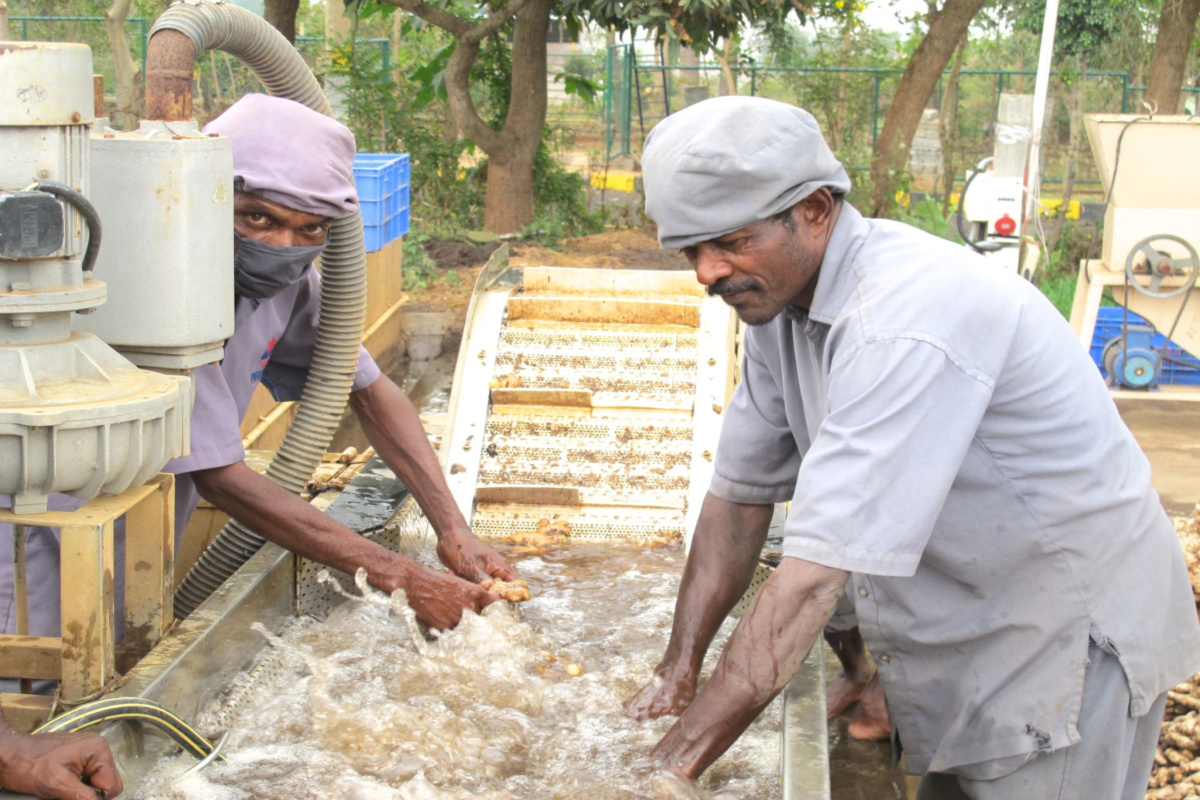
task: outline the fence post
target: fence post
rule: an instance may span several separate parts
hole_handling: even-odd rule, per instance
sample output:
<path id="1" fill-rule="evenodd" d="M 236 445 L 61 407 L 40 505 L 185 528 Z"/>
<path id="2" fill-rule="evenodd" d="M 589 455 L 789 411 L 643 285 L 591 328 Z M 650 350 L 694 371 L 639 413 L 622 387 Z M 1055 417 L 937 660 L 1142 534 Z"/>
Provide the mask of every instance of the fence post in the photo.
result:
<path id="1" fill-rule="evenodd" d="M 141 72 L 144 86 L 146 79 L 147 51 L 147 20 L 144 18 L 137 18 L 140 25 L 141 43 Z"/>
<path id="2" fill-rule="evenodd" d="M 756 96 L 756 80 L 757 68 L 753 67 L 750 67 L 751 89 L 750 93 L 751 97 Z"/>
<path id="3" fill-rule="evenodd" d="M 1128 97 L 1130 85 L 1129 82 L 1129 72 L 1122 72 L 1122 90 L 1121 113 L 1123 114 L 1128 113 Z"/>
<path id="4" fill-rule="evenodd" d="M 872 152 L 874 152 L 877 143 L 880 91 L 880 78 L 878 72 L 872 74 L 873 82 L 873 102 L 872 125 Z"/>
<path id="5" fill-rule="evenodd" d="M 615 45 L 609 45 L 607 49 L 606 68 L 606 75 L 604 95 L 605 139 L 605 162 L 611 160 L 612 144 L 612 107 L 613 75 L 612 62 Z"/>
<path id="6" fill-rule="evenodd" d="M 637 67 L 637 54 L 633 42 L 625 45 L 625 124 L 621 142 L 625 145 L 625 156 L 634 151 L 634 98 L 634 71 Z M 637 95 L 637 113 L 640 117 L 642 113 L 642 95 Z"/>

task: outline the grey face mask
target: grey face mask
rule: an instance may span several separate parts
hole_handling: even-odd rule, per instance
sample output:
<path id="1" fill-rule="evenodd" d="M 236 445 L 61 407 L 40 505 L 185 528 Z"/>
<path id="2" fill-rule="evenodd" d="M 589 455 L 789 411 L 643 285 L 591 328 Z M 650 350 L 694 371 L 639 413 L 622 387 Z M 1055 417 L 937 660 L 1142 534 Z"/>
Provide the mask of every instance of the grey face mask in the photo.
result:
<path id="1" fill-rule="evenodd" d="M 235 234 L 236 248 L 234 258 L 235 276 L 235 291 L 238 297 L 260 300 L 274 296 L 284 289 L 302 280 L 309 266 L 324 249 L 326 245 L 284 247 L 265 243 Z"/>

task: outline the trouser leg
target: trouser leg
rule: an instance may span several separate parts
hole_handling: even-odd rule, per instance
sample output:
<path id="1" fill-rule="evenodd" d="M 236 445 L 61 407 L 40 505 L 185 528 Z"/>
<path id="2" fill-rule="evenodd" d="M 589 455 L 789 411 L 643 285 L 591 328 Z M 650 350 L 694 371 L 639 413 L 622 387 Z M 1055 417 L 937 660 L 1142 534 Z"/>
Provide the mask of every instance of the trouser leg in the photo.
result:
<path id="1" fill-rule="evenodd" d="M 1078 728 L 1081 740 L 1078 744 L 1050 753 L 1038 754 L 1009 774 L 992 780 L 973 780 L 960 776 L 931 774 L 922 779 L 922 787 L 931 779 L 924 794 L 918 792 L 919 800 L 1081 800 L 1142 800 L 1145 795 L 1166 700 L 1165 694 L 1160 696 L 1146 715 L 1135 719 L 1129 716 L 1130 696 L 1126 677 L 1117 658 L 1093 644 L 1089 648 L 1090 664 L 1087 671 Z"/>
<path id="2" fill-rule="evenodd" d="M 968 795 L 964 793 L 959 784 L 957 776 L 941 773 L 928 773 L 919 780 L 915 800 L 969 800 Z"/>

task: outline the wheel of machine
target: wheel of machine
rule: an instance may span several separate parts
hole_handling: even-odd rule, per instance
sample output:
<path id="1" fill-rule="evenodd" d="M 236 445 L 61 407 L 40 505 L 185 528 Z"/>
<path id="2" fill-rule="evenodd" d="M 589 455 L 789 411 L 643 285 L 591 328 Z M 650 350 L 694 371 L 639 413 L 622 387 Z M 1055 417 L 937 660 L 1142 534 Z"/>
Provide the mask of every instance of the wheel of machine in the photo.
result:
<path id="1" fill-rule="evenodd" d="M 1180 295 L 1190 290 L 1195 284 L 1200 273 L 1200 257 L 1195 249 L 1186 239 L 1170 234 L 1159 234 L 1143 238 L 1132 248 L 1126 261 L 1125 273 L 1127 282 L 1138 292 L 1151 297 L 1163 299 Z M 1186 257 L 1175 257 L 1155 246 L 1168 242 L 1182 246 L 1187 253 Z M 1167 277 L 1186 275 L 1186 280 L 1181 286 L 1161 290 L 1161 285 Z M 1149 274 L 1149 283 L 1140 283 L 1138 278 L 1145 278 Z M 1148 273 L 1139 271 L 1138 267 L 1148 267 Z"/>
<path id="2" fill-rule="evenodd" d="M 1122 349 L 1123 337 L 1119 336 L 1110 340 L 1103 349 L 1101 362 L 1111 382 L 1117 382 L 1115 369 L 1117 357 L 1120 355 Z"/>
<path id="3" fill-rule="evenodd" d="M 1135 389 L 1147 389 L 1152 387 L 1158 382 L 1157 365 L 1157 356 L 1154 351 L 1132 346 L 1126 348 L 1123 337 L 1118 336 L 1107 343 L 1102 354 L 1102 361 L 1111 382 L 1115 385 Z"/>

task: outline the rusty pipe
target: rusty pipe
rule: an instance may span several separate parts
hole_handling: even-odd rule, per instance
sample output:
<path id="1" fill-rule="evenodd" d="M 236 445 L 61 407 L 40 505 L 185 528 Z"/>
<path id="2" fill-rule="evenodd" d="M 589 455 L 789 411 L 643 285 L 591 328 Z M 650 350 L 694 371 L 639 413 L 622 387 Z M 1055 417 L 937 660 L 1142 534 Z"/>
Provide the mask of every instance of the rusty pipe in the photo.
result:
<path id="1" fill-rule="evenodd" d="M 197 52 L 196 46 L 186 33 L 171 29 L 165 29 L 157 32 L 150 38 L 147 49 L 145 100 L 146 119 L 158 121 L 180 121 L 193 119 L 192 79 Z"/>

